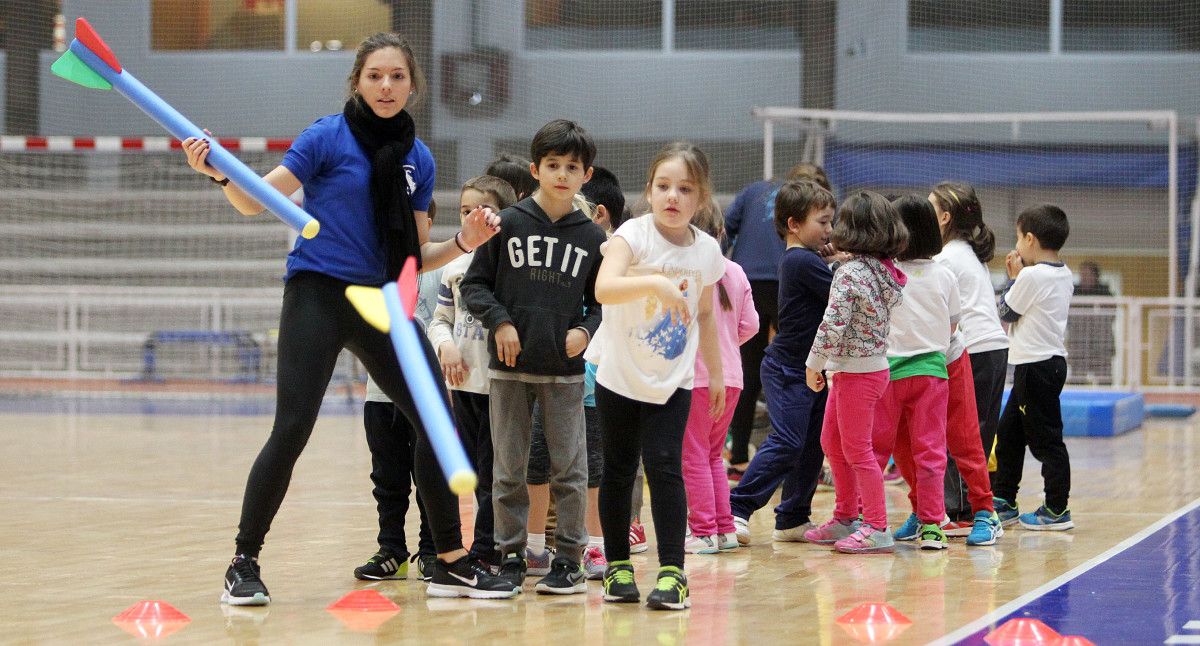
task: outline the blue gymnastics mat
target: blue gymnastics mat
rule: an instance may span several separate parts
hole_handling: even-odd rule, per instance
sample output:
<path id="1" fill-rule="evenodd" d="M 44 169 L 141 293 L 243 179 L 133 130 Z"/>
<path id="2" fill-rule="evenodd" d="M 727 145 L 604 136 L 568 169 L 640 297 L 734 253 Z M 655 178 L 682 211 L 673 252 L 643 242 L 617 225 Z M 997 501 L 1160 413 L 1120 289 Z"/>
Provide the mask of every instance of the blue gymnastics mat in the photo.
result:
<path id="1" fill-rule="evenodd" d="M 1139 393 L 1111 391 L 1087 390 L 1064 390 L 1060 397 L 1060 403 L 1064 427 L 1064 436 L 1108 437 L 1120 435 L 1138 428 L 1143 422 L 1145 415 L 1145 404 L 1143 395 Z M 1006 389 L 1004 399 L 1006 403 L 1010 392 Z"/>

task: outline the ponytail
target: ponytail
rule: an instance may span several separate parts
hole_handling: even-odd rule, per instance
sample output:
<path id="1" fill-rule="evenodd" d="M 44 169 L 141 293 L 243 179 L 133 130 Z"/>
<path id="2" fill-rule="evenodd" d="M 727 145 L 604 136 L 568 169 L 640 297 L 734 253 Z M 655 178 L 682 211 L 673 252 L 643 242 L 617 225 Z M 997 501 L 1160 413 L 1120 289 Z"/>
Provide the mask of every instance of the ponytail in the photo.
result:
<path id="1" fill-rule="evenodd" d="M 980 262 L 986 264 L 994 257 L 995 247 L 995 236 L 984 220 L 982 214 L 982 207 L 974 188 L 968 184 L 959 182 L 942 182 L 933 189 L 932 193 L 936 200 L 939 212 L 943 211 L 950 214 L 949 225 L 943 239 L 945 243 L 959 238 L 968 244 Z"/>
<path id="2" fill-rule="evenodd" d="M 718 295 L 718 300 L 723 311 L 732 311 L 732 304 L 724 284 L 723 281 L 717 283 Z"/>
<path id="3" fill-rule="evenodd" d="M 992 260 L 994 256 L 995 244 L 995 237 L 993 231 L 985 224 L 981 223 L 974 234 L 966 241 L 971 247 L 976 256 L 981 263 L 985 264 Z"/>

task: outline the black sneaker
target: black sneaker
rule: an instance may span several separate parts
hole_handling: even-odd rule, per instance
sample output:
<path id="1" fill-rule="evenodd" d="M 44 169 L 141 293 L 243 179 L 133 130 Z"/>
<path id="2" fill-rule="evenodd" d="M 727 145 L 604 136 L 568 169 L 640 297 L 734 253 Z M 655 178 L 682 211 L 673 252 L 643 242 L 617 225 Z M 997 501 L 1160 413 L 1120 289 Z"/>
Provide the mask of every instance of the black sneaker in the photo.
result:
<path id="1" fill-rule="evenodd" d="M 558 594 L 563 595 L 587 592 L 586 575 L 578 563 L 573 561 L 567 557 L 560 556 L 555 558 L 551 565 L 551 571 L 536 584 L 535 592 L 546 594 Z"/>
<path id="2" fill-rule="evenodd" d="M 506 580 L 520 591 L 523 586 L 527 571 L 527 565 L 525 559 L 515 553 L 510 553 L 503 559 L 498 576 Z"/>
<path id="3" fill-rule="evenodd" d="M 401 580 L 407 578 L 408 564 L 406 556 L 398 556 L 388 548 L 381 547 L 365 564 L 355 569 L 354 574 L 355 578 L 361 580 Z"/>
<path id="4" fill-rule="evenodd" d="M 411 557 L 411 561 L 416 563 L 417 577 L 420 581 L 429 582 L 432 577 L 434 569 L 434 564 L 437 559 L 436 554 L 428 554 L 420 553 Z"/>
<path id="5" fill-rule="evenodd" d="M 237 555 L 233 559 L 225 575 L 224 590 L 221 601 L 230 605 L 264 606 L 270 603 L 269 592 L 260 577 L 260 568 L 257 559 L 243 555 Z"/>
<path id="6" fill-rule="evenodd" d="M 427 589 L 428 595 L 436 597 L 466 597 L 480 599 L 499 599 L 515 597 L 520 591 L 508 581 L 498 576 L 492 575 L 486 565 L 471 557 L 462 557 L 450 565 L 439 559 L 435 560 L 432 577 Z"/>
<path id="7" fill-rule="evenodd" d="M 691 607 L 686 576 L 680 568 L 671 566 L 660 567 L 655 588 L 647 597 L 647 606 L 652 609 L 681 610 Z"/>
<path id="8" fill-rule="evenodd" d="M 604 594 L 604 601 L 620 603 L 635 603 L 639 601 L 640 595 L 634 579 L 634 568 L 629 560 L 610 562 L 604 574 L 603 580 Z"/>

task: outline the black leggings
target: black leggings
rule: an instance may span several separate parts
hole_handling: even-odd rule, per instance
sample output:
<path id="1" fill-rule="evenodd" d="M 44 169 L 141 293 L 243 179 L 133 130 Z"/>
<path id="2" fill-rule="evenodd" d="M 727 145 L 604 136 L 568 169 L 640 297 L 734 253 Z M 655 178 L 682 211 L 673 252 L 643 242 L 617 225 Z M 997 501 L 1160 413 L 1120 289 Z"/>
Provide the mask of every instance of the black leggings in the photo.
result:
<path id="1" fill-rule="evenodd" d="M 743 464 L 749 462 L 748 446 L 752 432 L 757 403 L 762 387 L 760 376 L 760 367 L 768 345 L 770 331 L 778 323 L 778 281 L 750 281 L 753 302 L 760 318 L 760 327 L 756 334 L 740 346 L 740 352 L 744 384 L 730 424 L 731 446 L 730 464 Z"/>
<path id="2" fill-rule="evenodd" d="M 293 468 L 310 436 L 327 387 L 343 347 L 357 356 L 380 389 L 398 406 L 416 430 L 414 480 L 427 510 L 437 552 L 444 553 L 462 548 L 457 498 L 450 490 L 435 457 L 407 387 L 389 337 L 366 323 L 345 297 L 346 282 L 314 272 L 299 272 L 290 278 L 285 287 L 279 326 L 276 411 L 273 429 L 255 461 L 248 478 L 236 542 L 238 554 L 257 556 L 288 488 Z M 421 334 L 426 363 L 435 371 L 441 370 L 426 336 Z M 394 468 L 402 468 L 400 455 Z"/>
<path id="3" fill-rule="evenodd" d="M 605 541 L 605 555 L 610 562 L 629 559 L 629 529 L 632 502 L 631 495 L 640 457 L 645 466 L 645 476 L 650 488 L 652 514 L 656 533 L 660 566 L 684 567 L 684 545 L 688 511 L 682 472 L 682 446 L 691 400 L 691 390 L 679 389 L 663 404 L 654 404 L 626 398 L 597 384 L 595 394 L 603 442 L 603 474 L 600 486 L 598 508 Z"/>
<path id="4" fill-rule="evenodd" d="M 379 545 L 404 558 L 410 556 L 404 527 L 412 490 L 413 459 L 415 454 L 416 433 L 406 416 L 392 402 L 368 401 L 364 405 L 364 427 L 372 458 L 371 479 L 374 485 L 372 492 L 377 504 L 378 520 L 380 530 L 377 539 Z M 418 554 L 427 555 L 435 553 L 428 517 L 421 496 L 417 493 L 416 498 L 420 521 Z"/>

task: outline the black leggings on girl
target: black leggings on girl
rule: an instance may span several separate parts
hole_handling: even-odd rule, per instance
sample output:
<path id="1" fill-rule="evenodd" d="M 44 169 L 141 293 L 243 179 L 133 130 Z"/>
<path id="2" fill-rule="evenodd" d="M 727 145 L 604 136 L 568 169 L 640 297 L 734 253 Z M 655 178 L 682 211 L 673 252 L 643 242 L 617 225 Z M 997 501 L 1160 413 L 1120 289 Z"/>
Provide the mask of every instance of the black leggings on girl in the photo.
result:
<path id="1" fill-rule="evenodd" d="M 285 287 L 279 325 L 276 414 L 273 429 L 249 473 L 237 538 L 237 553 L 257 556 L 289 485 L 294 466 L 310 436 L 340 352 L 344 347 L 356 355 L 385 394 L 396 404 L 416 429 L 414 479 L 429 516 L 435 547 L 440 554 L 462 548 L 457 498 L 449 489 L 421 423 L 388 336 L 367 324 L 345 297 L 346 282 L 314 272 L 299 272 L 289 279 Z M 437 373 L 440 369 L 425 334 L 420 334 L 426 355 L 422 359 Z M 394 468 L 402 468 L 400 455 Z"/>
<path id="2" fill-rule="evenodd" d="M 599 492 L 599 514 L 605 541 L 605 555 L 610 562 L 629 559 L 629 526 L 631 515 L 631 495 L 640 457 L 645 466 L 645 476 L 650 488 L 652 515 L 656 533 L 660 566 L 684 567 L 684 546 L 687 518 L 687 505 L 681 465 L 683 439 L 690 407 L 691 390 L 679 389 L 663 404 L 654 404 L 626 398 L 597 384 L 595 394 L 603 442 L 603 475 Z"/>

